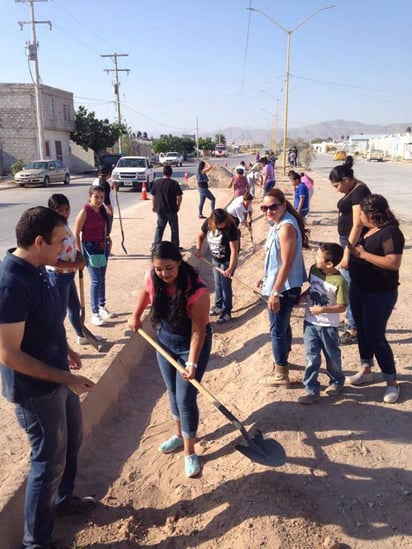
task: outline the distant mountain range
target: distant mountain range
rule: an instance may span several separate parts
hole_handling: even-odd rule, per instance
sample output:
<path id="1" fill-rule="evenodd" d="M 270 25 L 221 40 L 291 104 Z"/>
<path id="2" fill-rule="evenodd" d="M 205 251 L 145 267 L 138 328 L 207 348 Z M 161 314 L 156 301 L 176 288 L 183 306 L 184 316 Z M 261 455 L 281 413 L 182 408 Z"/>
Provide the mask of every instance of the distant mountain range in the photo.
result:
<path id="1" fill-rule="evenodd" d="M 308 141 L 317 138 L 326 139 L 330 137 L 335 140 L 340 140 L 342 136 L 346 137 L 355 134 L 381 134 L 404 133 L 408 127 L 412 127 L 412 122 L 406 123 L 397 123 L 386 125 L 371 125 L 353 121 L 337 120 L 333 120 L 297 128 L 292 128 L 288 129 L 288 136 L 294 139 L 300 138 Z M 227 127 L 206 134 L 213 137 L 218 133 L 224 133 L 228 145 L 233 143 L 241 145 L 257 143 L 261 143 L 265 146 L 269 144 L 271 136 L 271 130 L 263 129 L 244 129 L 236 127 Z M 278 128 L 278 141 L 283 138 L 283 128 Z"/>

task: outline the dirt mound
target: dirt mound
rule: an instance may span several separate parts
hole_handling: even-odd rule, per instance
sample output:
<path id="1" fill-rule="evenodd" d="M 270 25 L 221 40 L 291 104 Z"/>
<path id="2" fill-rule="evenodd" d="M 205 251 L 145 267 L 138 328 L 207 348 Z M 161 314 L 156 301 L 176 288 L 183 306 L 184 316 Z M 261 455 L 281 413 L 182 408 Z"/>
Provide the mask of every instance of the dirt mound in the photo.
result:
<path id="1" fill-rule="evenodd" d="M 227 168 L 218 165 L 214 165 L 208 174 L 209 180 L 209 187 L 215 187 L 224 188 L 228 186 L 231 178 L 233 174 Z M 191 187 L 197 187 L 197 182 L 196 175 L 194 175 L 189 178 L 188 182 Z"/>

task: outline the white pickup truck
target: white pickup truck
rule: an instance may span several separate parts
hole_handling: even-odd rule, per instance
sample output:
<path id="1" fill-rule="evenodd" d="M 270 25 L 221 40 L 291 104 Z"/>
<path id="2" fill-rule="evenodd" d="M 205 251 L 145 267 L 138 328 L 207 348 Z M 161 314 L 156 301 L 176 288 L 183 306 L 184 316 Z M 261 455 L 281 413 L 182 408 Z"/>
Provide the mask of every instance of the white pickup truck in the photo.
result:
<path id="1" fill-rule="evenodd" d="M 183 164 L 183 157 L 180 153 L 176 152 L 167 152 L 166 154 L 164 153 L 160 153 L 159 156 L 159 162 L 163 165 L 167 164 L 171 165 L 175 165 L 176 167 L 184 165 Z"/>
<path id="2" fill-rule="evenodd" d="M 111 179 L 119 187 L 126 187 L 133 188 L 140 192 L 142 189 L 142 183 L 145 182 L 147 191 L 150 191 L 155 178 L 155 173 L 154 168 L 150 161 L 147 157 L 135 156 L 123 156 L 118 161 L 112 172 Z"/>

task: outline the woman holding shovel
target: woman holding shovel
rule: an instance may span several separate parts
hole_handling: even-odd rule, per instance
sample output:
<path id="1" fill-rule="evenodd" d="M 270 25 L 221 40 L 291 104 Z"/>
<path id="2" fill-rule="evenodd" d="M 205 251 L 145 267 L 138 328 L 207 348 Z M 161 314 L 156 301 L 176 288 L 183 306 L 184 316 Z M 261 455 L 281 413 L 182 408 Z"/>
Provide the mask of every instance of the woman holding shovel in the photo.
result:
<path id="1" fill-rule="evenodd" d="M 136 332 L 142 325 L 141 317 L 146 307 L 151 303 L 151 319 L 159 343 L 172 357 L 185 366 L 185 372 L 183 376 L 157 351 L 157 360 L 168 392 L 172 414 L 175 424 L 175 434 L 161 444 L 158 450 L 167 454 L 183 447 L 184 455 L 184 467 L 186 476 L 193 477 L 200 473 L 201 467 L 198 457 L 195 452 L 195 439 L 199 421 L 199 412 L 197 404 L 197 389 L 187 380 L 192 379 L 201 380 L 207 366 L 211 350 L 212 334 L 208 315 L 210 303 L 209 292 L 193 267 L 183 260 L 178 248 L 170 242 L 162 241 L 153 245 L 152 252 L 152 268 L 145 276 L 144 287 L 140 290 L 135 309 L 128 322 L 129 328 Z"/>

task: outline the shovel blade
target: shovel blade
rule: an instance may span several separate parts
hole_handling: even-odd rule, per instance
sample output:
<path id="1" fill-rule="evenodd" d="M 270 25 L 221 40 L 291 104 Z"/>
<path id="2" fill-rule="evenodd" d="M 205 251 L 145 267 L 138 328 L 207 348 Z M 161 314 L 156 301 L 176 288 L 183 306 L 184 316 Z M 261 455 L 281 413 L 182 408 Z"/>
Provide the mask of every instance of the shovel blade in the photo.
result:
<path id="1" fill-rule="evenodd" d="M 82 330 L 84 335 L 90 344 L 98 351 L 99 351 L 99 347 L 100 343 L 94 335 L 88 330 L 84 324 L 82 326 Z"/>
<path id="2" fill-rule="evenodd" d="M 286 454 L 282 445 L 276 441 L 269 438 L 264 438 L 262 433 L 259 429 L 253 438 L 248 437 L 248 446 L 240 444 L 236 445 L 236 449 L 251 460 L 262 465 L 270 467 L 276 467 L 284 465 L 286 462 Z"/>

